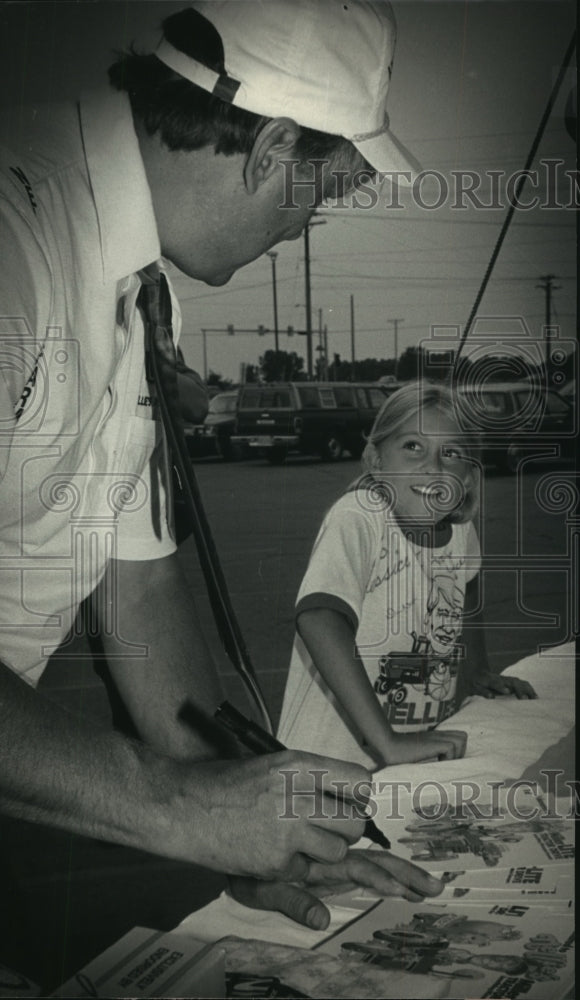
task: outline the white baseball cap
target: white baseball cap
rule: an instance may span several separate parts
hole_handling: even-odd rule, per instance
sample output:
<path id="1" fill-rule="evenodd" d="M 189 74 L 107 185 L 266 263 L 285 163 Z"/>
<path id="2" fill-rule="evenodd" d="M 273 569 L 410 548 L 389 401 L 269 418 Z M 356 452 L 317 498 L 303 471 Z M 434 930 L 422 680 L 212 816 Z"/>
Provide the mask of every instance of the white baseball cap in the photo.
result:
<path id="1" fill-rule="evenodd" d="M 223 50 L 223 64 L 212 70 L 163 38 L 155 54 L 165 65 L 203 89 L 240 108 L 267 117 L 290 117 L 302 126 L 349 139 L 376 171 L 402 173 L 401 182 L 413 179 L 422 167 L 390 130 L 386 106 L 396 38 L 396 22 L 388 0 L 195 0 L 189 7 L 213 25 Z M 191 49 L 184 38 L 184 49 Z"/>

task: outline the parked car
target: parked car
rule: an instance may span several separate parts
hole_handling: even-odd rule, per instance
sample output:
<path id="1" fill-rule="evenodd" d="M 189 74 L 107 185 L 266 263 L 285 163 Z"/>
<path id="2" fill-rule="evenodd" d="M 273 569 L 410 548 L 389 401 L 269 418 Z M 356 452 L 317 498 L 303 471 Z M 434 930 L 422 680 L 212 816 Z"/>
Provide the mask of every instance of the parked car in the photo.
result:
<path id="1" fill-rule="evenodd" d="M 236 429 L 232 439 L 233 443 L 264 455 L 271 464 L 283 463 L 289 453 L 320 455 L 324 460 L 333 461 L 340 459 L 346 449 L 355 458 L 361 457 L 366 435 L 370 430 L 377 412 L 387 396 L 398 388 L 398 384 L 288 382 L 263 385 L 248 384 L 242 387 L 238 398 Z"/>
<path id="2" fill-rule="evenodd" d="M 190 456 L 195 458 L 218 455 L 227 460 L 232 460 L 243 456 L 240 447 L 232 444 L 232 435 L 235 427 L 238 390 L 221 392 L 210 399 L 208 412 L 202 424 L 185 425 L 185 433 Z"/>
<path id="3" fill-rule="evenodd" d="M 490 383 L 480 385 L 461 385 L 456 387 L 457 413 L 463 430 L 479 432 L 482 440 L 482 458 L 484 462 L 499 466 L 504 471 L 515 472 L 523 458 L 535 454 L 547 460 L 552 458 L 565 462 L 574 460 L 576 440 L 576 424 L 573 406 L 556 391 L 530 382 Z"/>

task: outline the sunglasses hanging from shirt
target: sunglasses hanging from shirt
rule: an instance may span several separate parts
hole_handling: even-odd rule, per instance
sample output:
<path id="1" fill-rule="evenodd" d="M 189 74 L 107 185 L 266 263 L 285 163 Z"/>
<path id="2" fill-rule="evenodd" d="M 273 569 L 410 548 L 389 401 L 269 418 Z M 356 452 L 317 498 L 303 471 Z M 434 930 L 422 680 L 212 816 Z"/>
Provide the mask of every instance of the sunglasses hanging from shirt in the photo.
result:
<path id="1" fill-rule="evenodd" d="M 233 608 L 185 440 L 180 412 L 175 363 L 176 358 L 171 325 L 171 301 L 167 279 L 155 264 L 140 272 L 142 283 L 137 302 L 142 311 L 146 332 L 146 351 L 149 367 L 148 375 L 154 383 L 170 456 L 181 482 L 183 496 L 190 516 L 193 533 L 217 628 L 227 654 L 240 675 L 257 706 L 269 732 L 272 733 L 272 723 Z M 166 481 L 170 487 L 172 477 L 168 474 Z M 171 473 L 171 462 L 167 462 L 167 472 Z"/>

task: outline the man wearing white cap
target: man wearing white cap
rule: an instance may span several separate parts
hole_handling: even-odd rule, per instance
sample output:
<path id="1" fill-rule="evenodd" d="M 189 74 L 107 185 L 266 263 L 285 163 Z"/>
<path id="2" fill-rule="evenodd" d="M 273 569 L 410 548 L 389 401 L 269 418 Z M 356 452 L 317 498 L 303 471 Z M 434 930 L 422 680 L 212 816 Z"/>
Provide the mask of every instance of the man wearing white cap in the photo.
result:
<path id="1" fill-rule="evenodd" d="M 0 279 L 4 368 L 0 385 L 0 468 L 3 488 L 0 656 L 0 786 L 5 812 L 240 875 L 289 880 L 354 877 L 384 892 L 403 893 L 414 899 L 438 891 L 438 883 L 390 855 L 352 856 L 346 849 L 363 832 L 361 819 L 314 818 L 306 800 L 297 801 L 298 819 L 285 821 L 281 766 L 297 771 L 296 787 L 311 787 L 310 767 L 324 768 L 348 790 L 369 776 L 361 767 L 298 753 L 241 761 L 215 761 L 215 747 L 180 719 L 185 702 L 208 716 L 222 700 L 219 684 L 165 518 L 165 489 L 158 423 L 145 376 L 143 319 L 138 299 L 146 268 L 165 257 L 191 276 L 216 286 L 281 240 L 298 238 L 315 207 L 310 188 L 296 184 L 295 208 L 283 208 L 287 160 L 299 161 L 295 177 L 309 176 L 308 158 L 324 159 L 349 182 L 357 168 L 410 174 L 417 166 L 390 133 L 385 108 L 394 44 L 394 24 L 388 3 L 332 0 L 198 1 L 165 22 L 163 39 L 155 55 L 125 55 L 109 70 L 113 89 L 84 95 L 78 104 L 22 111 L 17 135 L 3 145 L 0 158 L 0 231 L 10 247 Z M 98 622 L 114 685 L 127 709 L 137 740 L 82 723 L 34 690 L 50 653 L 63 642 L 83 601 Z M 250 882 L 243 898 L 281 909 L 311 926 L 322 926 L 328 915 L 315 897 L 287 885 Z M 179 334 L 179 305 L 172 296 L 174 333 Z"/>

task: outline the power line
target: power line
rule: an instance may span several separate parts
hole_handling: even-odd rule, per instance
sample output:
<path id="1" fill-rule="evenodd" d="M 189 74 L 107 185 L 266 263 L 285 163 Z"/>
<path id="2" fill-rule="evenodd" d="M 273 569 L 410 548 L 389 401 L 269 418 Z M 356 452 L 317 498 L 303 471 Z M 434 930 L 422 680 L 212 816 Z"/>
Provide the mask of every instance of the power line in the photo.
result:
<path id="1" fill-rule="evenodd" d="M 351 279 L 355 281 L 378 281 L 386 283 L 394 281 L 405 283 L 422 284 L 443 283 L 451 285 L 467 282 L 476 282 L 480 280 L 480 275 L 463 275 L 453 278 L 446 275 L 437 275 L 421 277 L 410 275 L 395 275 L 388 273 L 377 275 L 362 274 L 357 276 L 351 272 L 311 272 L 312 277 L 335 279 Z M 529 282 L 530 276 L 528 275 L 500 277 L 493 278 L 495 283 Z M 575 281 L 575 275 L 561 276 L 561 280 Z"/>
<path id="2" fill-rule="evenodd" d="M 344 221 L 361 222 L 367 222 L 371 221 L 391 224 L 395 222 L 404 222 L 406 226 L 411 223 L 427 225 L 431 226 L 435 224 L 451 225 L 455 226 L 468 225 L 493 226 L 497 228 L 498 224 L 497 220 L 461 219 L 452 217 L 443 219 L 431 215 L 425 219 L 398 215 L 386 215 L 375 213 L 368 213 L 363 220 L 360 216 L 360 212 L 364 209 L 337 209 L 323 214 L 340 218 Z M 575 231 L 575 223 L 565 224 L 560 224 L 553 222 L 527 222 L 519 221 L 513 224 L 521 229 L 532 228 L 548 228 Z M 383 212 L 396 211 L 398 210 L 385 208 Z M 495 211 L 499 213 L 499 209 L 486 209 L 490 212 Z M 551 211 L 563 211 L 555 208 Z"/>
<path id="3" fill-rule="evenodd" d="M 544 111 L 525 164 L 523 172 L 517 185 L 507 213 L 494 247 L 479 290 L 465 325 L 457 350 L 454 364 L 457 365 L 458 361 L 482 299 L 509 227 L 525 182 L 527 172 L 532 164 L 551 113 L 568 67 L 571 62 L 576 45 L 576 32 L 574 32 L 568 46 Z"/>

